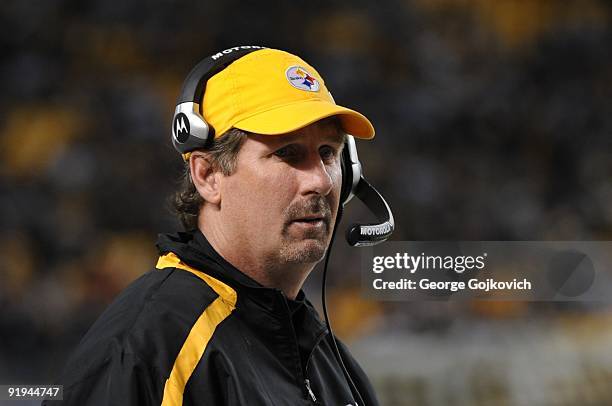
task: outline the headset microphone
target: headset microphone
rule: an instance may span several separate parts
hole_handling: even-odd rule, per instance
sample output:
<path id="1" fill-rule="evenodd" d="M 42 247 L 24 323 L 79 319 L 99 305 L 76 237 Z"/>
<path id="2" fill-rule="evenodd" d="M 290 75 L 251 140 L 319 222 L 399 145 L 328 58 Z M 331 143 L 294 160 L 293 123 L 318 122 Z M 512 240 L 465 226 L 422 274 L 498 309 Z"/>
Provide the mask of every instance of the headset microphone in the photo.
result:
<path id="1" fill-rule="evenodd" d="M 394 219 L 390 207 L 378 191 L 362 177 L 355 188 L 354 193 L 375 215 L 381 223 L 353 224 L 347 229 L 346 236 L 347 242 L 352 246 L 370 246 L 378 244 L 387 240 L 394 231 Z"/>
<path id="2" fill-rule="evenodd" d="M 376 217 L 379 223 L 357 224 L 352 224 L 346 232 L 346 239 L 350 246 L 370 246 L 378 244 L 385 241 L 390 237 L 394 230 L 394 219 L 390 207 L 379 192 L 369 183 L 365 179 L 363 175 L 362 166 L 359 160 L 355 143 L 353 136 L 348 135 L 343 152 L 342 159 L 342 169 L 343 177 L 341 195 L 341 206 L 344 206 L 355 196 L 361 200 L 366 206 Z"/>

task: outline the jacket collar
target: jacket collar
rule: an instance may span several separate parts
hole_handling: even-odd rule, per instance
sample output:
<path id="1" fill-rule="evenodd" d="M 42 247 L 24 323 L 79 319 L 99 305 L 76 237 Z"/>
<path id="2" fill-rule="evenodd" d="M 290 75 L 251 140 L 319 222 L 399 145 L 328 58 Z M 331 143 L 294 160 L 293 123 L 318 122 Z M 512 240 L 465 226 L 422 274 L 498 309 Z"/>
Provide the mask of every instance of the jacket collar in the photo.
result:
<path id="1" fill-rule="evenodd" d="M 173 234 L 160 234 L 156 245 L 161 255 L 172 251 L 183 261 L 189 265 L 229 285 L 237 291 L 240 305 L 241 299 L 247 297 L 272 316 L 286 320 L 287 316 L 292 317 L 293 322 L 301 324 L 295 328 L 305 328 L 304 332 L 313 339 L 327 329 L 319 318 L 313 306 L 307 298 L 301 289 L 295 300 L 290 300 L 278 289 L 265 287 L 236 268 L 216 252 L 203 234 L 198 230 L 189 232 L 180 232 Z"/>

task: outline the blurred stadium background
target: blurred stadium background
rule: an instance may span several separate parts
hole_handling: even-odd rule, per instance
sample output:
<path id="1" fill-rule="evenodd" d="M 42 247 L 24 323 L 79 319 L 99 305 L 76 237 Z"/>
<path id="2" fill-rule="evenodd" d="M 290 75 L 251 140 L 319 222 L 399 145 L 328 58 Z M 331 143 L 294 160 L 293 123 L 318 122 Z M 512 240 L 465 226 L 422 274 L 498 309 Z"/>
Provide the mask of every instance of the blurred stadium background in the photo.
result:
<path id="1" fill-rule="evenodd" d="M 398 226 L 395 240 L 611 240 L 612 232 L 612 2 L 601 0 L 427 0 L 278 2 L 272 5 L 252 1 L 180 2 L 168 1 L 29 1 L 5 0 L 0 7 L 0 112 L 0 383 L 52 383 L 82 334 L 121 289 L 156 263 L 155 234 L 179 228 L 167 209 L 167 200 L 176 186 L 182 163 L 169 142 L 170 121 L 176 96 L 184 76 L 197 61 L 215 51 L 240 44 L 264 45 L 293 51 L 318 68 L 339 103 L 353 107 L 370 117 L 378 131 L 375 141 L 358 143 L 367 178 L 382 191 L 394 210 Z M 349 343 L 373 380 L 384 405 L 612 405 L 612 308 L 606 303 L 460 302 L 385 303 L 362 300 L 359 291 L 359 253 L 340 240 L 333 251 L 329 298 L 334 330 Z M 319 302 L 320 272 L 306 285 L 312 301 Z M 350 205 L 344 221 L 368 216 L 358 202 Z"/>

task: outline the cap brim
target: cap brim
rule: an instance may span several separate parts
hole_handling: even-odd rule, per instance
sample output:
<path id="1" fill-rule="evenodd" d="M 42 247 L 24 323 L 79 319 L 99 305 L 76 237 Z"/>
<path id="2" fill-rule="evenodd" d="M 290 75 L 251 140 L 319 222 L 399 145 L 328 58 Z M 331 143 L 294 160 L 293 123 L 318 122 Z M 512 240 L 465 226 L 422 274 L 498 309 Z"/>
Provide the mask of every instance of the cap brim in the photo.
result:
<path id="1" fill-rule="evenodd" d="M 235 127 L 244 131 L 260 134 L 273 135 L 283 134 L 295 131 L 327 117 L 338 116 L 344 131 L 357 138 L 370 139 L 374 137 L 375 131 L 369 120 L 363 115 L 355 111 L 326 101 L 317 99 L 313 100 L 306 100 L 281 106 L 255 114 L 234 124 Z"/>

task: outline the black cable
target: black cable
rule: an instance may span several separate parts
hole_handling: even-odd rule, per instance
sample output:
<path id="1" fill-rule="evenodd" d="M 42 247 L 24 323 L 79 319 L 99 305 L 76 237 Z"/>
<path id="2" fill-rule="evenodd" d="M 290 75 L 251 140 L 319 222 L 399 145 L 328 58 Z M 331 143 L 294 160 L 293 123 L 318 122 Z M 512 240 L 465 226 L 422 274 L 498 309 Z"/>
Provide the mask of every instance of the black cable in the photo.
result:
<path id="1" fill-rule="evenodd" d="M 337 217 L 334 226 L 329 246 L 326 255 L 322 279 L 322 304 L 325 321 L 330 334 L 335 355 L 343 371 L 345 377 L 353 395 L 359 402 L 359 406 L 367 406 L 363 400 L 359 391 L 350 376 L 345 366 L 332 330 L 327 311 L 326 302 L 326 281 L 328 265 L 331 252 L 336 232 L 343 213 L 343 206 L 341 202 L 339 206 Z"/>

